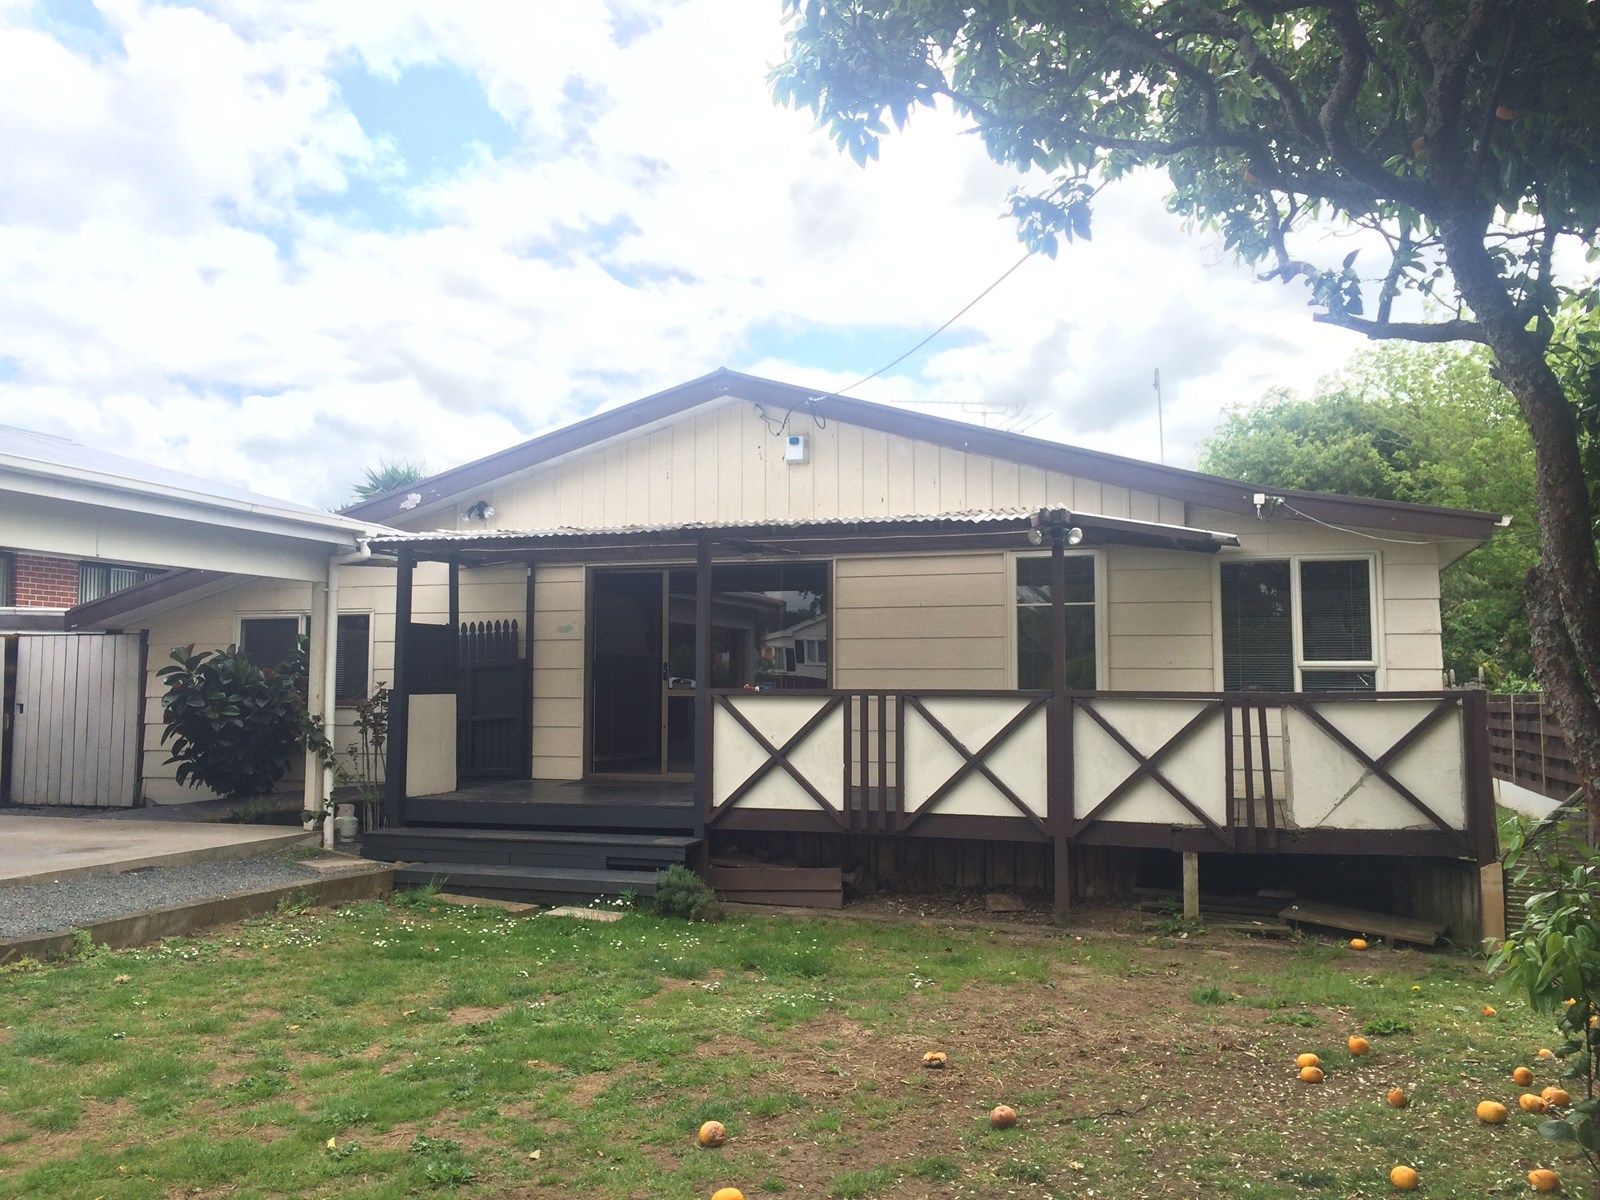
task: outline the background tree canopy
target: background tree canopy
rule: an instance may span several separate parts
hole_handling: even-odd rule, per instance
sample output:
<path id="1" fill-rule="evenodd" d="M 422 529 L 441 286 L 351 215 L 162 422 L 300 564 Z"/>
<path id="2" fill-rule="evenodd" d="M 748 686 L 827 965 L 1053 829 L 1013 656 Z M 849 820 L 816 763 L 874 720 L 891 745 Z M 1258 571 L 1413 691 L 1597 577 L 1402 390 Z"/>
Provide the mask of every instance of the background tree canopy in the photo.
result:
<path id="1" fill-rule="evenodd" d="M 1533 445 L 1514 398 L 1491 376 L 1491 360 L 1485 352 L 1444 347 L 1392 345 L 1358 356 L 1348 368 L 1319 382 L 1308 398 L 1278 389 L 1257 403 L 1233 409 L 1204 448 L 1200 469 L 1266 486 L 1294 487 L 1514 514 L 1513 526 L 1448 569 L 1441 582 L 1445 664 L 1462 681 L 1475 677 L 1481 665 L 1491 687 L 1527 687 L 1533 673 L 1521 580 L 1539 555 L 1533 521 Z"/>

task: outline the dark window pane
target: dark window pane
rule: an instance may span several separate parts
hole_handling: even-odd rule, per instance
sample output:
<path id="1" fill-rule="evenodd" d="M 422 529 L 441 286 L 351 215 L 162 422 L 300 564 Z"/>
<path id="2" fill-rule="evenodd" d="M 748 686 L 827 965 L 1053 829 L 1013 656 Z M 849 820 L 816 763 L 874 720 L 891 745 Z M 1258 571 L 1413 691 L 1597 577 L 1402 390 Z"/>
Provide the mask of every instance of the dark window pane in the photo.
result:
<path id="1" fill-rule="evenodd" d="M 1223 563 L 1221 567 L 1221 615 L 1225 690 L 1253 689 L 1287 691 L 1294 690 L 1294 675 L 1290 565 L 1285 561 Z"/>
<path id="2" fill-rule="evenodd" d="M 338 642 L 336 660 L 336 702 L 343 704 L 358 702 L 366 698 L 368 684 L 370 617 L 366 614 L 341 614 L 338 618 Z"/>
<path id="3" fill-rule="evenodd" d="M 254 665 L 263 669 L 274 667 L 288 660 L 297 650 L 300 625 L 297 617 L 242 618 L 240 650 Z"/>
<path id="4" fill-rule="evenodd" d="M 1310 560 L 1301 562 L 1302 652 L 1304 661 L 1370 661 L 1373 656 L 1369 560 Z"/>
<path id="5" fill-rule="evenodd" d="M 1050 556 L 1035 556 L 1020 557 L 1016 560 L 1018 604 L 1049 604 L 1051 599 L 1052 560 Z M 1065 558 L 1067 581 L 1066 603 L 1094 603 L 1094 559 L 1087 555 L 1072 555 Z"/>
<path id="6" fill-rule="evenodd" d="M 1302 672 L 1303 688 L 1307 691 L 1373 691 L 1376 686 L 1376 670 L 1306 670 Z"/>
<path id="7" fill-rule="evenodd" d="M 1303 688 L 1307 691 L 1374 691 L 1376 686 L 1376 670 L 1304 670 L 1302 674 Z"/>
<path id="8" fill-rule="evenodd" d="M 1051 659 L 1050 608 L 1041 606 L 1019 607 L 1017 614 L 1018 688 L 1026 690 L 1052 688 Z M 1092 605 L 1067 607 L 1067 687 L 1075 689 L 1091 690 L 1096 686 L 1095 655 L 1095 611 Z"/>

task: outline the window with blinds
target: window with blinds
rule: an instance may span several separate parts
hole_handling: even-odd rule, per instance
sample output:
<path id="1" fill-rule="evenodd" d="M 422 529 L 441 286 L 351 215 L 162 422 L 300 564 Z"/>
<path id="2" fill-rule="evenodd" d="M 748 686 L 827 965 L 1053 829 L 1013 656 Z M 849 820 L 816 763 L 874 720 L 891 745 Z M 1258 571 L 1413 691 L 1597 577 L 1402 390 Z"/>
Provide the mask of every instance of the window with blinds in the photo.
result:
<path id="1" fill-rule="evenodd" d="M 1296 687 L 1293 635 L 1291 563 L 1284 561 L 1225 562 L 1221 567 L 1221 612 L 1224 682 L 1225 691 L 1258 690 L 1293 691 Z"/>
<path id="2" fill-rule="evenodd" d="M 302 631 L 302 619 L 297 616 L 243 617 L 240 622 L 240 652 L 256 666 L 263 669 L 274 668 L 285 662 L 295 654 Z"/>
<path id="3" fill-rule="evenodd" d="M 362 614 L 342 614 L 338 615 L 335 696 L 337 704 L 346 705 L 358 703 L 367 697 L 369 686 L 370 632 L 370 615 Z"/>
<path id="4" fill-rule="evenodd" d="M 1225 690 L 1375 690 L 1376 676 L 1372 559 L 1293 558 L 1222 563 L 1221 568 L 1221 617 Z"/>
<path id="5" fill-rule="evenodd" d="M 1016 625 L 1017 687 L 1028 690 L 1050 688 L 1052 640 L 1050 627 L 1052 564 L 1049 556 L 1029 556 L 1016 558 Z M 1089 690 L 1096 687 L 1096 621 L 1094 557 L 1083 554 L 1066 556 L 1067 589 L 1064 599 L 1067 621 L 1066 683 L 1069 688 Z"/>
<path id="6" fill-rule="evenodd" d="M 82 604 L 97 600 L 167 573 L 164 569 L 127 566 L 82 561 L 79 566 L 78 603 Z"/>

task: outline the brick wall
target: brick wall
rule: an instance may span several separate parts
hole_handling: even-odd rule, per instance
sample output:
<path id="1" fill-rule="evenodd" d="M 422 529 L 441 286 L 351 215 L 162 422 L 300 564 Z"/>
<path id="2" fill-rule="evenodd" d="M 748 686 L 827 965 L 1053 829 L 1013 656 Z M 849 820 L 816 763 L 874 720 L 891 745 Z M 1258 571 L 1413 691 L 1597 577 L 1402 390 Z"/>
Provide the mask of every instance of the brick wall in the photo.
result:
<path id="1" fill-rule="evenodd" d="M 79 571 L 78 560 L 19 553 L 9 555 L 15 601 L 16 606 L 65 608 L 75 605 L 78 599 Z"/>

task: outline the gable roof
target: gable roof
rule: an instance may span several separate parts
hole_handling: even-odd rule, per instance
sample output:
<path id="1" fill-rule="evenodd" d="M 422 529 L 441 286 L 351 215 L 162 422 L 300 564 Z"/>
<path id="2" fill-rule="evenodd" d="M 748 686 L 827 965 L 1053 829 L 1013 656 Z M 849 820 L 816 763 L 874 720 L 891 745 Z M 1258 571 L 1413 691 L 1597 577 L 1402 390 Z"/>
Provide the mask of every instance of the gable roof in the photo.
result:
<path id="1" fill-rule="evenodd" d="M 346 516 L 379 522 L 402 518 L 409 510 L 426 508 L 728 396 L 787 410 L 802 409 L 816 416 L 986 456 L 1171 497 L 1206 508 L 1255 515 L 1254 495 L 1265 491 L 1286 501 L 1287 518 L 1482 542 L 1507 521 L 1501 514 L 1258 485 L 918 412 L 719 368 L 707 375 L 592 416 L 342 510 Z"/>

